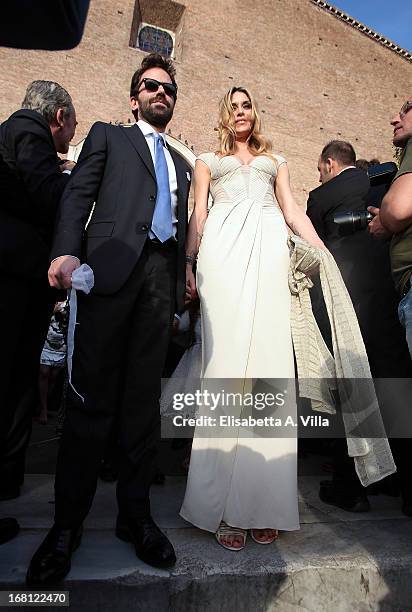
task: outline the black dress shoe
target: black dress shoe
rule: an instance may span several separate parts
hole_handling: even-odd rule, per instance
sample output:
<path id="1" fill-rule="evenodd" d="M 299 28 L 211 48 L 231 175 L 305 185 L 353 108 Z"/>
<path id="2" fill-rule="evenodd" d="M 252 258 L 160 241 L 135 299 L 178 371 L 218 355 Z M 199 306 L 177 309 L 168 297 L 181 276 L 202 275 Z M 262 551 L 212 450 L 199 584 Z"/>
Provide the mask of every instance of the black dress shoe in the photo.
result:
<path id="1" fill-rule="evenodd" d="M 8 518 L 0 518 L 0 544 L 5 543 L 15 537 L 18 533 L 20 528 L 18 523 L 16 519 L 7 517 Z"/>
<path id="2" fill-rule="evenodd" d="M 82 527 L 75 529 L 61 529 L 54 524 L 48 534 L 32 558 L 26 577 L 26 584 L 29 586 L 53 584 L 63 579 L 69 573 L 71 566 L 71 557 L 73 552 L 77 549 L 80 544 L 82 531 Z"/>
<path id="3" fill-rule="evenodd" d="M 321 485 L 319 491 L 319 497 L 324 503 L 338 507 L 346 511 L 359 513 L 362 512 L 366 512 L 370 510 L 370 505 L 366 495 L 362 494 L 354 495 L 350 495 L 337 489 L 330 483 Z"/>
<path id="4" fill-rule="evenodd" d="M 127 519 L 122 517 L 118 517 L 116 527 L 116 536 L 120 539 L 127 542 L 131 542 L 135 545 L 136 554 L 142 561 L 154 567 L 163 568 L 172 567 L 176 562 L 176 556 L 172 545 L 166 536 L 160 530 L 154 522 L 152 518 L 150 516 L 140 519 Z"/>

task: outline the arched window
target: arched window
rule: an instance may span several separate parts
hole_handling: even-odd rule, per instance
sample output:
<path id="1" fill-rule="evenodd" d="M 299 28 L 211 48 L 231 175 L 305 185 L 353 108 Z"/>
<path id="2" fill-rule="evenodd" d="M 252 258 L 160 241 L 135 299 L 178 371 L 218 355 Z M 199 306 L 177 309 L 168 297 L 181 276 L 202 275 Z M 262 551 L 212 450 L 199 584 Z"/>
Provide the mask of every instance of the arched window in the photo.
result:
<path id="1" fill-rule="evenodd" d="M 170 57 L 173 52 L 174 43 L 171 35 L 166 31 L 156 27 L 145 25 L 140 30 L 138 36 L 138 48 L 147 52 L 157 52 L 166 57 Z"/>

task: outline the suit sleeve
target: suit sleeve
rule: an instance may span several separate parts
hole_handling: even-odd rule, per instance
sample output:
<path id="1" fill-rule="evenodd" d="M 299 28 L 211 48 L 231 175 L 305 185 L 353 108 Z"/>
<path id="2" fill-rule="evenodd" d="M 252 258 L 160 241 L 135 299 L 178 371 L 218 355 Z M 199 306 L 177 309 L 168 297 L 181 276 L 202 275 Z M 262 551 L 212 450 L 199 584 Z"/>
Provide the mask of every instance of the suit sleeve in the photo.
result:
<path id="1" fill-rule="evenodd" d="M 69 180 L 69 176 L 58 169 L 57 156 L 48 127 L 42 122 L 24 117 L 15 117 L 10 119 L 7 126 L 8 134 L 8 146 L 14 160 L 15 168 L 18 178 L 23 182 L 32 203 L 48 216 L 53 218 L 63 192 Z"/>
<path id="2" fill-rule="evenodd" d="M 324 220 L 322 212 L 322 207 L 321 205 L 312 194 L 309 194 L 307 205 L 307 214 L 320 238 L 325 242 L 326 236 L 326 229 L 324 224 Z"/>
<path id="3" fill-rule="evenodd" d="M 99 122 L 93 125 L 85 141 L 76 167 L 72 173 L 69 182 L 61 200 L 56 224 L 54 241 L 51 255 L 51 259 L 64 255 L 74 255 L 80 259 L 84 230 L 93 205 L 97 198 L 104 172 L 107 155 L 107 138 L 105 124 Z"/>
<path id="4" fill-rule="evenodd" d="M 320 278 L 317 274 L 312 278 L 313 286 L 310 290 L 310 294 L 312 305 L 312 310 L 321 333 L 330 351 L 332 351 L 332 340 L 329 319 L 323 295 Z M 326 237 L 326 233 L 322 211 L 322 207 L 320 203 L 313 194 L 310 193 L 307 204 L 307 214 L 320 238 L 325 241 Z"/>

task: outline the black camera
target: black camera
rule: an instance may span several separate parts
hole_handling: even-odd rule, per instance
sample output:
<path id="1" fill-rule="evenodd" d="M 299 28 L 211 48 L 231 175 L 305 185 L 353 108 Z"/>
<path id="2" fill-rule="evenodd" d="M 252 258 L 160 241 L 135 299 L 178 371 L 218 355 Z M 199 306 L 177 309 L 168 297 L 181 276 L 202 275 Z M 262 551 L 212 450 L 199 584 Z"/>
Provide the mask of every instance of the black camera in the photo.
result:
<path id="1" fill-rule="evenodd" d="M 333 219 L 336 224 L 345 228 L 351 229 L 350 233 L 366 228 L 370 221 L 372 220 L 373 216 L 369 211 L 365 210 L 366 211 L 350 211 L 343 213 L 337 213 Z"/>
<path id="2" fill-rule="evenodd" d="M 335 214 L 333 218 L 334 223 L 340 226 L 343 234 L 348 234 L 356 231 L 365 229 L 369 223 L 374 217 L 368 210 L 362 211 L 350 211 Z M 366 170 L 369 178 L 371 187 L 383 186 L 384 193 L 388 190 L 391 183 L 397 171 L 397 165 L 393 162 L 385 162 L 387 163 L 378 164 L 371 166 Z"/>

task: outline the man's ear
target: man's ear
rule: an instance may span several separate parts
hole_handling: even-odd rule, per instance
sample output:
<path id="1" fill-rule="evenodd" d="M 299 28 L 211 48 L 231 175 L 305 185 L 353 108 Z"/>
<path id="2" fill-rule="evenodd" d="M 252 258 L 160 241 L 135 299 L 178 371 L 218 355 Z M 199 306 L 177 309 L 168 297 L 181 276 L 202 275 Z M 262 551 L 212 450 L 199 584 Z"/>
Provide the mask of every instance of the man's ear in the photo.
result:
<path id="1" fill-rule="evenodd" d="M 57 112 L 55 117 L 55 121 L 58 127 L 62 128 L 63 126 L 64 128 L 64 110 L 60 108 Z"/>
<path id="2" fill-rule="evenodd" d="M 133 113 L 134 114 L 138 112 L 139 106 L 137 97 L 133 96 L 130 99 L 131 109 Z"/>
<path id="3" fill-rule="evenodd" d="M 331 173 L 333 171 L 334 165 L 334 160 L 332 158 L 328 158 L 326 162 L 326 165 L 328 173 Z"/>

